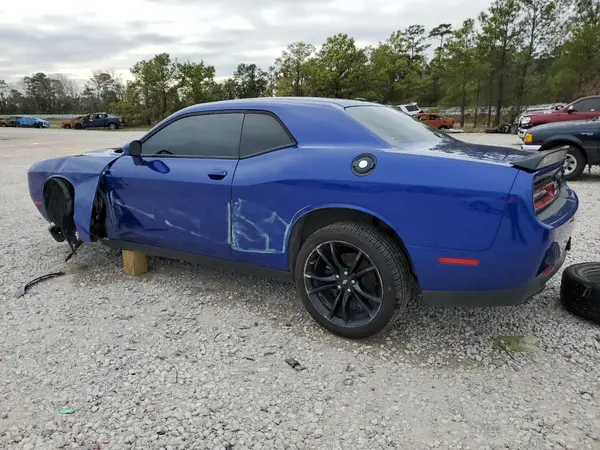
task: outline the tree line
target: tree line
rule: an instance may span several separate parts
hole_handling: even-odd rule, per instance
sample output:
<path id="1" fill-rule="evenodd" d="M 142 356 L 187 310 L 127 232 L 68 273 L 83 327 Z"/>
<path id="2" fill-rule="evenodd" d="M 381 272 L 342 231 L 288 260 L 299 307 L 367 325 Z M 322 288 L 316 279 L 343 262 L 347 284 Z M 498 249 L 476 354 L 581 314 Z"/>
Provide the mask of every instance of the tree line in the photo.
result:
<path id="1" fill-rule="evenodd" d="M 474 110 L 475 127 L 480 119 L 489 126 L 514 118 L 525 105 L 573 100 L 583 95 L 600 94 L 600 0 L 495 0 L 488 9 L 465 21 L 456 30 L 447 22 L 427 31 L 423 25 L 414 25 L 391 33 L 386 39 L 373 46 L 359 47 L 350 35 L 342 33 L 331 36 L 318 48 L 307 42 L 293 42 L 266 69 L 252 63 L 240 63 L 232 76 L 224 80 L 215 80 L 215 67 L 205 62 L 179 61 L 166 52 L 136 63 L 130 70 L 132 80 L 125 82 L 109 71 L 97 70 L 80 92 L 74 82 L 63 75 L 34 74 L 23 78 L 15 88 L 0 79 L 0 113 L 65 113 L 107 110 L 126 118 L 127 123 L 148 125 L 187 105 L 216 100 L 268 96 L 318 96 L 344 98 L 361 98 L 386 104 L 395 104 L 413 101 L 429 106 L 460 106 L 462 126 L 468 110 Z M 509 117 L 502 117 L 508 106 Z"/>

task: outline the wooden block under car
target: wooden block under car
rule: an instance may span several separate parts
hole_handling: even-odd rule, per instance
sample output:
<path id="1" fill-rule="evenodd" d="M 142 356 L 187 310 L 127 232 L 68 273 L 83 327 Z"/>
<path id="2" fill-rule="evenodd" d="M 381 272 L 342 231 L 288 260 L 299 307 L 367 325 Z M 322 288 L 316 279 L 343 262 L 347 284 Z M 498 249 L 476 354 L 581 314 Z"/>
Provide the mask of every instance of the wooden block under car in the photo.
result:
<path id="1" fill-rule="evenodd" d="M 128 275 L 136 276 L 144 274 L 148 272 L 147 259 L 146 254 L 134 251 L 125 250 L 121 251 L 123 256 L 124 270 Z"/>

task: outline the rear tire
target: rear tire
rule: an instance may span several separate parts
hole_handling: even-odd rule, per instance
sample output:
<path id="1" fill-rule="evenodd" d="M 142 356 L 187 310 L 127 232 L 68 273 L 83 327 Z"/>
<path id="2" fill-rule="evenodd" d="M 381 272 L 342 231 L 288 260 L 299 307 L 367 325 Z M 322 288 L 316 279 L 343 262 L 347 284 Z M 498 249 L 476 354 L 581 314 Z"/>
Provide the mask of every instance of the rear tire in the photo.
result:
<path id="1" fill-rule="evenodd" d="M 329 225 L 316 231 L 304 242 L 298 254 L 294 274 L 298 291 L 304 305 L 312 317 L 322 326 L 336 335 L 353 339 L 365 338 L 378 333 L 394 323 L 413 295 L 414 279 L 406 256 L 391 238 L 372 227 L 361 223 L 343 222 Z"/>
<path id="2" fill-rule="evenodd" d="M 573 180 L 579 177 L 583 173 L 586 164 L 585 157 L 582 151 L 578 148 L 573 146 L 568 147 L 567 155 L 565 161 L 563 165 L 564 169 L 564 178 L 568 181 Z"/>
<path id="3" fill-rule="evenodd" d="M 566 310 L 578 316 L 594 322 L 600 325 L 600 263 L 582 263 L 574 264 L 568 267 L 563 271 L 560 290 L 560 299 L 562 304 Z"/>

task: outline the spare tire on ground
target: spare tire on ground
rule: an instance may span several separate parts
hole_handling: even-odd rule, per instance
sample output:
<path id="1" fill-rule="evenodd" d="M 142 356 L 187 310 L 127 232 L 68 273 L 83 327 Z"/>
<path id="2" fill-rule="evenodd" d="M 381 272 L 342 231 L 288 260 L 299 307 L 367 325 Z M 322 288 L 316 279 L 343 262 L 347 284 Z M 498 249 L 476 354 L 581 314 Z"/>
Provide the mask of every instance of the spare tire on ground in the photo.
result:
<path id="1" fill-rule="evenodd" d="M 600 262 L 590 262 L 570 265 L 563 272 L 561 281 L 560 296 L 560 300 L 566 310 L 578 316 L 600 324 Z"/>

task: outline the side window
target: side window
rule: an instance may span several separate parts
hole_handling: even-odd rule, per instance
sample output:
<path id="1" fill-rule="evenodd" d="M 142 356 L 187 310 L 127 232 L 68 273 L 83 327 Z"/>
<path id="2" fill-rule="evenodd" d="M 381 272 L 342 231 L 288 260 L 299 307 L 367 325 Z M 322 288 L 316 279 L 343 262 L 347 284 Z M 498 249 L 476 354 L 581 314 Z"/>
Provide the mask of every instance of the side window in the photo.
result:
<path id="1" fill-rule="evenodd" d="M 180 156 L 219 158 L 225 158 L 230 159 L 239 157 L 239 150 L 240 136 L 244 113 L 218 113 L 216 114 L 207 114 L 184 117 L 171 123 L 143 142 L 142 149 L 142 155 L 170 154 Z"/>
<path id="2" fill-rule="evenodd" d="M 293 140 L 279 122 L 272 116 L 268 114 L 254 113 L 247 113 L 244 120 L 241 142 L 240 153 L 240 157 L 245 157 L 294 144 Z"/>
<path id="3" fill-rule="evenodd" d="M 588 99 L 585 99 L 578 102 L 574 104 L 575 110 L 578 112 L 586 112 L 597 111 L 598 107 L 597 103 L 600 102 L 596 99 L 592 98 Z"/>
<path id="4" fill-rule="evenodd" d="M 591 99 L 591 111 L 596 112 L 600 112 L 600 97 L 595 98 Z"/>

